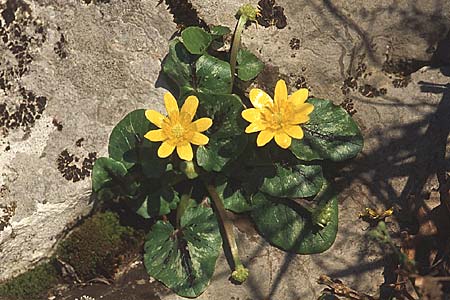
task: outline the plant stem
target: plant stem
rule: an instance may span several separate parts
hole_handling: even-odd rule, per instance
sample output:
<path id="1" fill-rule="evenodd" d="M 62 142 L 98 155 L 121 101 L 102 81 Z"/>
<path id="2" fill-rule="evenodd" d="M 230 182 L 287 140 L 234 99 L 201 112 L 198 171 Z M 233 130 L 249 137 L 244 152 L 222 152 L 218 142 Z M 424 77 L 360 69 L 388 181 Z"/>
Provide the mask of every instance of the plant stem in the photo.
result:
<path id="1" fill-rule="evenodd" d="M 232 222 L 228 218 L 222 201 L 219 196 L 215 187 L 211 184 L 205 183 L 207 189 L 214 203 L 219 216 L 220 221 L 222 222 L 225 236 L 226 240 L 228 243 L 232 257 L 234 266 L 232 274 L 232 278 L 237 281 L 241 283 L 247 279 L 248 275 L 248 271 L 242 263 L 240 259 L 236 242 L 234 234 Z"/>
<path id="2" fill-rule="evenodd" d="M 246 24 L 248 20 L 248 18 L 245 14 L 241 14 L 235 29 L 234 36 L 232 44 L 230 58 L 231 74 L 232 76 L 230 93 L 232 93 L 235 76 L 236 66 L 237 56 L 239 49 L 241 40 L 241 36 Z"/>

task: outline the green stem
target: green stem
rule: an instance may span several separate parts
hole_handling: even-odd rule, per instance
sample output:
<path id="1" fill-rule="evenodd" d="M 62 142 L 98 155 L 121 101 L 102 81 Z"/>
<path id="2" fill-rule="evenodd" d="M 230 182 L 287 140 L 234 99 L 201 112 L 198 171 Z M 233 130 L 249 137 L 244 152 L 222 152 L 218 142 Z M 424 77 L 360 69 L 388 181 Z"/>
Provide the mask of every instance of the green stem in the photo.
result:
<path id="1" fill-rule="evenodd" d="M 230 93 L 232 93 L 236 67 L 237 56 L 239 49 L 241 40 L 241 36 L 246 24 L 248 20 L 248 18 L 245 14 L 241 14 L 235 29 L 234 36 L 231 49 L 230 59 L 231 73 L 232 77 Z"/>
<path id="2" fill-rule="evenodd" d="M 247 279 L 248 275 L 248 271 L 242 263 L 239 256 L 238 249 L 235 238 L 232 223 L 226 215 L 226 212 L 222 201 L 219 196 L 215 187 L 211 184 L 205 183 L 207 189 L 214 203 L 219 216 L 220 221 L 222 222 L 225 236 L 229 246 L 233 261 L 234 267 L 232 274 L 232 278 L 237 281 L 241 283 Z"/>
<path id="3" fill-rule="evenodd" d="M 181 228 L 181 226 L 180 222 L 181 218 L 189 204 L 189 201 L 191 197 L 192 191 L 192 187 L 191 190 L 189 194 L 184 194 L 181 196 L 180 203 L 178 204 L 176 216 L 176 220 L 177 228 Z"/>

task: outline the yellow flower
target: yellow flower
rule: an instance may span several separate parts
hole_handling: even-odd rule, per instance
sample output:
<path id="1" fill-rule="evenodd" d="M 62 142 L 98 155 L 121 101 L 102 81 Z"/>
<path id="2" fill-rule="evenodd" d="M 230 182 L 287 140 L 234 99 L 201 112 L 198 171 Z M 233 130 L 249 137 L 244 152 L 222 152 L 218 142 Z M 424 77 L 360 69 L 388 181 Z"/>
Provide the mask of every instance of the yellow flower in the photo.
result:
<path id="1" fill-rule="evenodd" d="M 192 121 L 196 113 L 198 106 L 198 99 L 194 96 L 187 97 L 180 111 L 176 100 L 171 93 L 167 92 L 164 96 L 165 106 L 168 116 L 164 116 L 155 110 L 146 110 L 145 115 L 148 120 L 160 129 L 148 131 L 144 137 L 153 142 L 163 141 L 158 150 L 158 157 L 165 158 L 172 154 L 175 148 L 179 157 L 184 160 L 189 161 L 193 160 L 193 152 L 191 144 L 198 145 L 206 145 L 210 141 L 208 137 L 200 133 L 211 127 L 213 121 L 209 118 L 201 118 L 193 122 Z"/>
<path id="2" fill-rule="evenodd" d="M 249 96 L 250 100 L 254 107 L 242 111 L 242 117 L 246 120 L 251 123 L 245 130 L 246 133 L 252 133 L 260 131 L 257 138 L 257 145 L 260 147 L 265 145 L 274 138 L 276 143 L 282 148 L 287 149 L 291 144 L 292 138 L 298 139 L 302 139 L 304 135 L 303 131 L 299 124 L 305 123 L 309 121 L 309 115 L 314 109 L 313 105 L 305 102 L 308 97 L 308 89 L 300 89 L 288 97 L 286 84 L 284 80 L 279 80 L 276 85 L 274 96 L 274 100 L 266 93 L 259 89 L 251 89 Z"/>

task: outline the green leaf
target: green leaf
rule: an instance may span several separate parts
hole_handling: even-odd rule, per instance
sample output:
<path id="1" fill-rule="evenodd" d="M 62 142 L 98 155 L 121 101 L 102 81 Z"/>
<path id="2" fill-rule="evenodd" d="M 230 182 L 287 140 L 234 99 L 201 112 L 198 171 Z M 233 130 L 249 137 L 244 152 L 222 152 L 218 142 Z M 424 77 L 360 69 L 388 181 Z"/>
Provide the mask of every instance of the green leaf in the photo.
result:
<path id="1" fill-rule="evenodd" d="M 301 140 L 293 139 L 290 149 L 294 155 L 304 161 L 329 159 L 333 161 L 342 161 L 354 157 L 362 150 L 363 144 L 363 137 L 356 123 L 344 109 L 334 104 L 328 100 L 316 99 L 309 99 L 308 102 L 314 105 L 314 110 L 310 115 L 310 121 L 302 127 L 304 131 L 304 138 Z"/>
<path id="2" fill-rule="evenodd" d="M 167 56 L 163 62 L 163 72 L 176 83 L 180 90 L 183 90 L 182 93 L 193 89 L 193 73 L 192 73 L 194 64 L 197 59 L 195 55 L 190 54 L 178 37 L 169 42 L 169 52 Z"/>
<path id="3" fill-rule="evenodd" d="M 213 37 L 213 39 L 219 38 L 230 33 L 232 33 L 231 32 L 230 28 L 225 26 L 219 25 L 215 26 L 211 26 L 210 28 L 210 32 Z"/>
<path id="4" fill-rule="evenodd" d="M 196 65 L 196 78 L 197 82 L 196 86 L 196 90 L 201 93 L 220 94 L 226 94 L 230 92 L 231 88 L 231 83 L 232 79 L 231 74 L 231 68 L 228 62 L 223 61 L 212 56 L 207 54 L 204 54 L 197 60 Z"/>
<path id="5" fill-rule="evenodd" d="M 152 127 L 151 123 L 145 118 L 145 109 L 140 109 L 129 113 L 115 126 L 110 135 L 108 151 L 111 158 L 124 164 L 127 169 L 129 169 L 137 163 L 140 159 L 141 147 L 152 148 L 152 143 L 143 137 Z"/>
<path id="6" fill-rule="evenodd" d="M 202 28 L 194 26 L 190 26 L 183 30 L 181 34 L 183 44 L 184 44 L 188 51 L 192 54 L 202 54 L 206 51 L 210 44 L 212 40 L 212 36 Z"/>
<path id="7" fill-rule="evenodd" d="M 231 68 L 228 62 L 223 61 L 207 54 L 202 55 L 197 60 L 197 56 L 190 54 L 181 41 L 177 38 L 170 42 L 169 47 L 169 53 L 163 63 L 163 72 L 176 83 L 180 90 L 180 96 L 177 101 L 184 100 L 185 96 L 194 92 L 203 93 L 224 94 L 229 93 L 231 86 Z"/>
<path id="8" fill-rule="evenodd" d="M 201 205 L 187 208 L 180 221 L 181 227 L 178 231 L 169 223 L 158 221 L 152 228 L 150 233 L 146 236 L 144 262 L 149 275 L 160 281 L 179 295 L 185 297 L 197 297 L 205 290 L 214 272 L 216 261 L 221 250 L 222 241 L 216 218 L 211 208 Z"/>
<path id="9" fill-rule="evenodd" d="M 144 218 L 149 218 L 169 214 L 171 210 L 176 209 L 178 204 L 180 200 L 178 193 L 174 189 L 166 187 L 162 187 L 156 191 L 150 192 L 143 196 L 137 197 L 137 199 L 130 200 L 130 206 L 136 213 Z"/>
<path id="10" fill-rule="evenodd" d="M 206 146 L 202 146 L 198 148 L 196 155 L 198 165 L 208 171 L 219 171 L 231 160 L 236 158 L 244 149 L 247 142 L 247 138 L 244 133 L 243 123 L 239 113 L 242 109 L 242 105 L 238 96 L 229 94 L 224 94 L 220 95 L 214 94 L 204 94 L 198 94 L 200 104 L 199 108 L 203 115 L 213 118 L 213 126 L 208 130 L 209 142 Z"/>
<path id="11" fill-rule="evenodd" d="M 253 79 L 262 71 L 264 67 L 264 63 L 260 60 L 252 53 L 249 51 L 244 49 L 240 49 L 237 56 L 237 74 L 238 78 L 244 81 L 248 81 Z"/>
<path id="12" fill-rule="evenodd" d="M 216 189 L 218 194 L 222 200 L 225 208 L 232 211 L 236 213 L 240 213 L 250 211 L 252 208 L 250 201 L 248 201 L 244 195 L 244 191 L 241 185 L 224 176 L 221 176 L 216 179 Z"/>
<path id="13" fill-rule="evenodd" d="M 260 193 L 254 196 L 252 200 L 254 207 L 251 213 L 251 216 L 262 235 L 273 244 L 282 249 L 302 254 L 310 254 L 323 252 L 331 247 L 336 237 L 338 225 L 338 205 L 336 195 L 330 185 L 325 182 L 319 194 L 315 197 L 314 202 L 318 204 L 312 213 L 307 209 L 291 200 L 273 198 Z"/>
<path id="14" fill-rule="evenodd" d="M 276 164 L 276 173 L 272 176 L 264 178 L 264 180 L 260 188 L 261 191 L 271 196 L 278 197 L 294 198 L 309 197 L 317 194 L 323 185 L 324 179 L 322 173 L 321 165 L 303 165 L 301 164 L 293 166 L 283 166 L 280 164 Z"/>
<path id="15" fill-rule="evenodd" d="M 113 181 L 125 176 L 128 171 L 122 163 L 110 158 L 102 157 L 96 160 L 92 172 L 92 188 L 94 192 L 98 193 L 102 188 L 110 187 Z"/>

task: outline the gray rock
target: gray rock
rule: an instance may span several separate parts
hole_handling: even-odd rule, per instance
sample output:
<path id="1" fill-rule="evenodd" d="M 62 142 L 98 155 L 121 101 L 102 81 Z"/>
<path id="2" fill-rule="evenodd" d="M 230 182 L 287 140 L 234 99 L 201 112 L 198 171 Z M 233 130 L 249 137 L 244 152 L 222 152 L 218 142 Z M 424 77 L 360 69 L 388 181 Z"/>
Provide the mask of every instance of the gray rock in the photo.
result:
<path id="1" fill-rule="evenodd" d="M 387 208 L 394 206 L 398 209 L 404 208 L 404 201 L 411 193 L 409 186 L 422 180 L 419 174 L 433 169 L 423 169 L 432 158 L 437 147 L 426 128 L 432 126 L 433 114 L 445 114 L 449 107 L 444 105 L 448 99 L 448 78 L 438 69 L 421 69 L 410 76 L 405 76 L 432 60 L 433 49 L 446 35 L 449 27 L 450 3 L 443 1 L 394 1 L 339 1 L 339 7 L 329 1 L 313 1 L 281 0 L 277 3 L 283 7 L 289 24 L 283 29 L 250 26 L 243 34 L 243 45 L 259 55 L 268 67 L 255 84 L 272 91 L 279 77 L 287 79 L 291 90 L 307 86 L 314 96 L 333 100 L 353 113 L 365 136 L 365 146 L 362 154 L 339 171 L 335 186 L 340 190 L 340 227 L 336 243 L 326 253 L 306 256 L 288 254 L 269 245 L 257 235 L 237 231 L 242 257 L 251 272 L 250 280 L 239 286 L 231 284 L 228 279 L 230 272 L 224 256 L 220 258 L 211 286 L 199 299 L 316 299 L 322 288 L 316 282 L 319 275 L 324 274 L 341 279 L 351 287 L 370 294 L 376 294 L 383 279 L 384 257 L 378 246 L 367 238 L 367 224 L 357 219 L 365 207 Z M 11 110 L 25 100 L 18 88 L 22 87 L 38 96 L 46 97 L 46 106 L 38 118 L 36 112 L 26 125 L 10 129 L 1 139 L 3 149 L 0 160 L 2 190 L 0 203 L 5 212 L 0 219 L 0 281 L 24 271 L 42 258 L 49 256 L 55 244 L 76 219 L 90 211 L 90 177 L 74 183 L 65 179 L 58 169 L 57 159 L 64 149 L 83 160 L 91 151 L 102 157 L 106 152 L 108 136 L 114 124 L 134 108 L 152 107 L 160 110 L 163 90 L 155 88 L 161 61 L 167 52 L 168 41 L 176 28 L 163 4 L 155 8 L 156 1 L 113 1 L 109 4 L 85 4 L 80 0 L 63 1 L 41 0 L 32 2 L 27 10 L 31 21 L 24 29 L 33 39 L 28 51 L 33 58 L 22 75 L 6 74 L 12 88 L 3 88 L 5 95 L 0 102 L 5 102 Z M 234 15 L 240 4 L 235 0 L 207 1 L 191 0 L 205 22 L 235 27 Z M 0 41 L 2 54 L 0 70 L 6 72 L 8 65 L 19 65 L 11 50 Z M 421 188 L 430 191 L 434 183 L 433 174 L 427 174 Z M 182 299 L 172 294 L 160 294 L 163 300 Z M 39 23 L 33 24 L 32 20 L 41 21 L 44 33 L 39 33 Z M 290 42 L 296 38 L 300 47 L 291 47 Z M 439 64 L 447 62 L 443 50 Z M 75 142 L 84 137 L 81 148 Z M 61 132 L 57 127 L 59 121 L 63 127 Z"/>
<path id="2" fill-rule="evenodd" d="M 2 128 L 0 163 L 2 192 L 0 200 L 1 209 L 10 213 L 2 215 L 3 224 L 0 228 L 0 280 L 19 274 L 40 260 L 50 255 L 56 243 L 73 224 L 76 220 L 90 211 L 90 177 L 81 175 L 79 181 L 68 180 L 62 176 L 69 173 L 72 166 L 82 169 L 83 161 L 93 155 L 101 156 L 105 154 L 109 134 L 113 126 L 128 112 L 137 108 L 161 108 L 163 90 L 154 88 L 160 71 L 160 62 L 166 54 L 169 38 L 176 29 L 171 16 L 163 7 L 145 1 L 119 2 L 112 4 L 87 5 L 82 1 L 42 1 L 28 2 L 7 1 L 1 6 L 2 12 L 13 2 L 20 4 L 14 12 L 15 19 L 8 27 L 2 19 L 3 37 L 9 32 L 8 38 L 15 40 L 26 50 L 18 51 L 0 40 L 2 54 L 0 72 L 11 87 L 2 89 L 1 103 L 5 102 L 10 116 L 5 118 Z M 26 105 L 27 109 L 19 114 L 17 118 L 28 120 L 19 126 L 11 125 L 13 121 L 12 114 L 19 109 L 20 104 Z M 40 113 L 32 113 L 38 110 L 38 105 L 28 95 L 30 91 L 35 97 L 45 97 L 45 105 Z M 73 155 L 80 161 L 60 162 L 66 148 L 68 156 Z M 31 61 L 20 64 L 18 55 L 31 56 Z M 12 34 L 17 25 L 22 35 L 17 38 Z M 31 41 L 27 45 L 19 40 L 21 36 Z M 21 88 L 26 91 L 24 97 L 21 93 Z"/>

